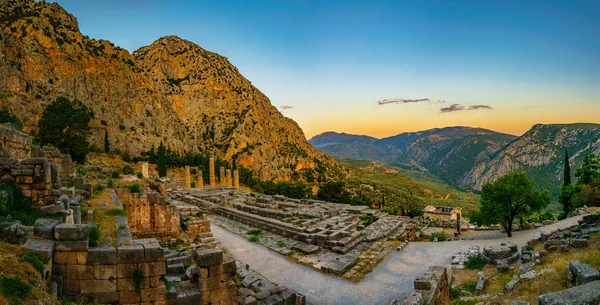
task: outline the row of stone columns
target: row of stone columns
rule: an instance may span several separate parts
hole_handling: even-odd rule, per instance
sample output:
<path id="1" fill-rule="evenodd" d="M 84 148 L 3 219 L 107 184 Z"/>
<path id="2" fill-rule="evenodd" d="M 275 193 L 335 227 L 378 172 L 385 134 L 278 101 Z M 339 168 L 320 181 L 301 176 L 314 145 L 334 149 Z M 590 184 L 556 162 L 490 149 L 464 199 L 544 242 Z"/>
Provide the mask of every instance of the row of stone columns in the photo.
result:
<path id="1" fill-rule="evenodd" d="M 224 167 L 220 167 L 219 184 L 222 187 L 239 188 L 239 172 L 236 168 L 235 170 L 227 169 L 226 171 Z M 209 187 L 217 187 L 214 161 L 214 157 L 210 157 L 209 160 Z M 186 165 L 185 170 L 185 189 L 187 190 L 191 189 L 191 178 L 190 167 Z M 203 188 L 204 186 L 202 172 L 198 170 L 196 188 Z"/>

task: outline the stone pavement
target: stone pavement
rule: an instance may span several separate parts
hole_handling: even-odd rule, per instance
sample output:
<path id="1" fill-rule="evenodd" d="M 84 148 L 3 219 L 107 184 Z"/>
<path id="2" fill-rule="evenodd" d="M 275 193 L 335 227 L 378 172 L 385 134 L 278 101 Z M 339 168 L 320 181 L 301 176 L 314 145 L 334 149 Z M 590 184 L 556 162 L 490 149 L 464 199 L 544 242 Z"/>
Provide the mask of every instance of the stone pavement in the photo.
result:
<path id="1" fill-rule="evenodd" d="M 216 239 L 239 261 L 250 266 L 274 282 L 291 288 L 307 296 L 307 302 L 311 304 L 389 304 L 394 300 L 402 299 L 406 295 L 413 290 L 413 283 L 414 279 L 425 273 L 430 266 L 442 266 L 450 264 L 452 253 L 468 250 L 469 246 L 476 245 L 482 246 L 510 240 L 520 247 L 526 244 L 530 239 L 539 238 L 541 232 L 549 232 L 559 227 L 566 227 L 576 224 L 581 217 L 573 217 L 539 229 L 516 232 L 512 238 L 505 237 L 493 239 L 466 241 L 411 243 L 402 251 L 394 251 L 378 266 L 361 281 L 357 283 L 347 281 L 338 277 L 328 275 L 315 271 L 308 267 L 300 265 L 288 260 L 283 256 L 214 225 L 211 229 Z"/>

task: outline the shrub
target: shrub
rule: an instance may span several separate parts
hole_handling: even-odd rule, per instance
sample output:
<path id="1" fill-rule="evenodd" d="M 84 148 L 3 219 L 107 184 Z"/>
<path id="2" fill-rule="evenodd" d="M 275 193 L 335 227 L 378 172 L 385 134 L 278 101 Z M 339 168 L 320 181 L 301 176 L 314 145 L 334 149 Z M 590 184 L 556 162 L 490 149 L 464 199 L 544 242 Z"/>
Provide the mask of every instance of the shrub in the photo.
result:
<path id="1" fill-rule="evenodd" d="M 94 187 L 94 194 L 100 194 L 106 187 L 106 186 L 102 184 L 99 184 Z"/>
<path id="2" fill-rule="evenodd" d="M 18 276 L 12 277 L 3 276 L 0 280 L 0 286 L 2 290 L 3 295 L 7 298 L 13 298 L 17 299 L 24 300 L 30 297 L 32 292 L 32 286 L 27 283 L 22 281 Z"/>
<path id="3" fill-rule="evenodd" d="M 486 264 L 484 260 L 478 257 L 473 256 L 469 256 L 467 261 L 465 265 L 465 268 L 469 270 L 482 270 L 485 266 Z"/>
<path id="4" fill-rule="evenodd" d="M 27 262 L 31 264 L 41 273 L 43 273 L 44 268 L 44 264 L 46 264 L 49 262 L 49 258 L 48 258 L 44 255 L 40 255 L 33 251 L 28 251 L 30 252 L 23 253 L 18 255 L 21 261 Z"/>
<path id="5" fill-rule="evenodd" d="M 123 125 L 119 125 L 119 129 L 121 130 L 125 130 L 125 126 Z"/>
<path id="6" fill-rule="evenodd" d="M 89 246 L 94 247 L 96 247 L 100 238 L 101 234 L 101 230 L 100 227 L 95 224 L 91 226 L 91 229 L 89 234 L 88 239 Z"/>
<path id="7" fill-rule="evenodd" d="M 363 223 L 363 225 L 368 226 L 374 222 L 374 217 L 370 215 L 364 215 L 366 216 L 361 216 L 360 219 Z"/>
<path id="8" fill-rule="evenodd" d="M 127 175 L 131 175 L 135 174 L 135 170 L 131 166 L 127 165 L 123 167 L 122 172 L 123 174 Z"/>
<path id="9" fill-rule="evenodd" d="M 122 216 L 126 217 L 127 215 L 127 214 L 126 210 L 120 209 L 110 209 L 112 210 L 107 210 L 105 211 L 105 215 L 116 216 Z"/>
<path id="10" fill-rule="evenodd" d="M 247 235 L 251 235 L 252 237 L 252 235 L 259 236 L 262 234 L 262 230 L 249 230 L 248 232 L 247 230 Z"/>
<path id="11" fill-rule="evenodd" d="M 113 180 L 109 180 L 107 183 L 107 187 L 112 189 L 116 187 L 116 182 Z"/>
<path id="12" fill-rule="evenodd" d="M 255 243 L 259 242 L 259 236 L 253 236 L 255 235 L 249 237 L 249 239 L 250 242 L 255 242 Z"/>
<path id="13" fill-rule="evenodd" d="M 142 193 L 142 189 L 140 185 L 136 183 L 134 184 L 128 185 L 128 187 L 131 193 Z"/>
<path id="14" fill-rule="evenodd" d="M 81 167 L 76 170 L 76 174 L 80 176 L 85 176 L 87 175 L 87 171 L 85 170 L 86 169 Z"/>
<path id="15" fill-rule="evenodd" d="M 191 182 L 191 188 L 195 188 L 196 187 L 196 183 L 195 182 Z"/>
<path id="16" fill-rule="evenodd" d="M 117 179 L 121 178 L 121 176 L 119 172 L 118 171 L 114 171 L 111 173 L 111 177 L 115 179 Z"/>
<path id="17" fill-rule="evenodd" d="M 143 174 L 139 172 L 136 174 L 139 179 L 143 179 Z"/>
<path id="18" fill-rule="evenodd" d="M 135 270 L 133 275 L 134 289 L 137 294 L 141 294 L 141 286 L 143 282 L 144 278 L 144 272 L 140 269 L 139 268 Z"/>
<path id="19" fill-rule="evenodd" d="M 132 162 L 132 159 L 129 153 L 127 152 L 123 152 L 119 155 L 121 155 L 121 159 L 126 162 Z"/>
<path id="20" fill-rule="evenodd" d="M 433 233 L 431 237 L 430 236 L 430 241 L 433 241 L 436 237 L 438 241 L 446 241 L 447 239 L 447 238 L 446 234 L 442 232 L 437 232 L 439 233 Z"/>

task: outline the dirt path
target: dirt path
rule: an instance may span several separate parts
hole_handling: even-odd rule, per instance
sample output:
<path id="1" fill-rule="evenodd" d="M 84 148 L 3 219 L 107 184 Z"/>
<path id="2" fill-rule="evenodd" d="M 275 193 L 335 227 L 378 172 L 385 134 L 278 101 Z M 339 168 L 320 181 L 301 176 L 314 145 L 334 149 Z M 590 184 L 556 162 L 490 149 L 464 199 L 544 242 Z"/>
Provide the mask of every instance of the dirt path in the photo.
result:
<path id="1" fill-rule="evenodd" d="M 481 240 L 432 243 L 410 243 L 403 251 L 391 253 L 386 260 L 379 265 L 361 281 L 357 283 L 349 282 L 337 277 L 327 275 L 316 271 L 288 260 L 279 254 L 214 225 L 211 228 L 214 236 L 236 259 L 243 263 L 248 264 L 255 270 L 272 281 L 296 290 L 306 295 L 309 303 L 317 305 L 324 304 L 340 305 L 357 304 L 389 304 L 394 300 L 401 299 L 413 289 L 413 282 L 415 278 L 423 274 L 429 266 L 442 266 L 449 264 L 453 253 L 466 250 L 472 245 L 497 244 L 508 239 L 522 246 L 529 240 L 539 237 L 540 232 L 548 232 L 560 227 L 567 227 L 576 223 L 580 216 L 567 219 L 551 225 L 533 230 L 516 232 L 512 238 L 503 237 Z"/>

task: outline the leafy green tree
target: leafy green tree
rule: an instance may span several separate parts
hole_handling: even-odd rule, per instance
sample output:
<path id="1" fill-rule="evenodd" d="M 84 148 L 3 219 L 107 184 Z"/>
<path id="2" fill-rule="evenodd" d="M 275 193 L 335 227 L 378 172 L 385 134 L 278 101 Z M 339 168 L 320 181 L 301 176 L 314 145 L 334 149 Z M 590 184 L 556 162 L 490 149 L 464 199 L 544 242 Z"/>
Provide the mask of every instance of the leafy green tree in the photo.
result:
<path id="1" fill-rule="evenodd" d="M 108 131 L 109 130 L 105 129 L 104 142 L 104 151 L 105 153 L 109 153 L 110 151 L 110 145 L 109 140 Z"/>
<path id="2" fill-rule="evenodd" d="M 351 199 L 350 192 L 346 191 L 344 182 L 327 182 L 322 185 L 319 189 L 317 193 L 317 199 L 330 202 L 341 203 L 349 203 Z"/>
<path id="3" fill-rule="evenodd" d="M 167 174 L 167 166 L 166 153 L 166 149 L 162 142 L 161 142 L 158 148 L 157 157 L 157 165 L 159 177 L 165 177 Z"/>
<path id="4" fill-rule="evenodd" d="M 0 109 L 0 123 L 5 123 L 9 122 L 15 124 L 19 130 L 22 130 L 23 126 L 22 121 L 17 117 L 11 114 L 8 110 L 8 109 L 3 108 L 5 109 Z"/>
<path id="5" fill-rule="evenodd" d="M 546 190 L 542 192 L 534 190 L 534 180 L 529 180 L 525 172 L 511 172 L 500 177 L 495 182 L 486 184 L 482 189 L 480 211 L 476 217 L 481 224 L 488 225 L 499 223 L 505 230 L 508 236 L 512 238 L 512 230 L 514 221 L 530 214 L 535 211 L 539 211 L 548 206 L 550 199 L 550 193 Z"/>
<path id="6" fill-rule="evenodd" d="M 564 173 L 564 186 L 567 186 L 571 184 L 571 174 L 569 157 L 568 152 L 569 151 L 565 150 Z"/>
<path id="7" fill-rule="evenodd" d="M 78 100 L 71 101 L 64 97 L 59 97 L 46 107 L 41 118 L 38 123 L 38 138 L 41 144 L 50 144 L 71 155 L 74 160 L 80 163 L 84 163 L 88 152 L 89 143 L 88 138 L 91 133 L 90 122 L 92 116 L 87 106 Z"/>
<path id="8" fill-rule="evenodd" d="M 577 184 L 590 184 L 593 180 L 600 179 L 600 159 L 596 158 L 595 154 L 588 154 L 585 158 L 583 165 L 578 169 L 576 171 L 575 175 L 578 179 Z"/>

